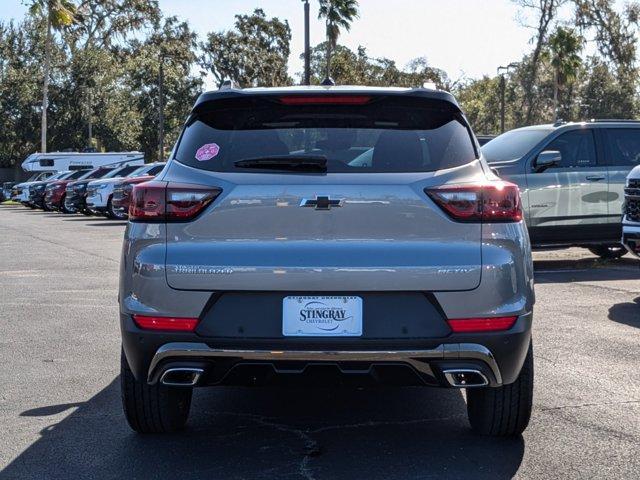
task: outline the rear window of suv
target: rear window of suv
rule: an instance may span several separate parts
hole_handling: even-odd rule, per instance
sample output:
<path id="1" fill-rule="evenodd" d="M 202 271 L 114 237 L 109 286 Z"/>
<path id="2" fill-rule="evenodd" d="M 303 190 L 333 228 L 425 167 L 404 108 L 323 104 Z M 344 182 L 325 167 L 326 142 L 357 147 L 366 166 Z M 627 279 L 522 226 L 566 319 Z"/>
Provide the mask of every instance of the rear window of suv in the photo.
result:
<path id="1" fill-rule="evenodd" d="M 197 113 L 189 119 L 176 150 L 175 159 L 190 166 L 211 171 L 241 171 L 249 173 L 263 171 L 237 167 L 235 161 L 271 157 L 298 159 L 305 156 L 326 158 L 326 172 L 382 173 L 387 172 L 426 172 L 459 166 L 473 161 L 477 156 L 471 133 L 461 113 L 450 103 L 433 99 L 359 96 L 362 104 L 340 103 L 315 103 L 320 97 L 309 94 L 308 104 L 303 100 L 285 101 L 301 97 L 257 97 L 215 101 L 205 110 Z"/>

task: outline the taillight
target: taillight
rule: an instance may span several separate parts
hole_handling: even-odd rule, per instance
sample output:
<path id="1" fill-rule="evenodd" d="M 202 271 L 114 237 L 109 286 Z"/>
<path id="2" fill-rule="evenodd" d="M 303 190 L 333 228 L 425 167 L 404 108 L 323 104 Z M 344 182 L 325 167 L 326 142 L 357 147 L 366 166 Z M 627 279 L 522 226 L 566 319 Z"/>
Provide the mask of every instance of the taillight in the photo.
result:
<path id="1" fill-rule="evenodd" d="M 478 332 L 501 331 L 507 330 L 513 327 L 517 319 L 516 315 L 507 317 L 480 318 L 450 319 L 447 321 L 451 329 L 454 333 L 469 333 Z"/>
<path id="2" fill-rule="evenodd" d="M 194 331 L 198 323 L 198 318 L 169 317 L 138 315 L 133 315 L 134 322 L 139 328 L 147 330 L 172 331 L 181 331 L 190 332 Z"/>
<path id="3" fill-rule="evenodd" d="M 150 181 L 135 185 L 131 193 L 131 199 L 129 207 L 129 220 L 134 221 L 183 221 L 192 219 L 196 216 L 221 193 L 221 189 L 214 187 L 172 183 L 157 181 Z"/>
<path id="4" fill-rule="evenodd" d="M 489 182 L 477 185 L 459 185 L 439 187 L 430 189 L 425 189 L 425 193 L 453 219 L 462 222 L 484 222 L 488 223 L 503 222 L 518 222 L 522 220 L 522 211 L 518 186 L 508 182 L 501 181 L 497 182 Z"/>
<path id="5" fill-rule="evenodd" d="M 288 96 L 280 97 L 280 102 L 285 105 L 334 105 L 338 104 L 345 105 L 362 105 L 371 101 L 371 96 L 353 95 L 321 95 L 319 96 Z"/>

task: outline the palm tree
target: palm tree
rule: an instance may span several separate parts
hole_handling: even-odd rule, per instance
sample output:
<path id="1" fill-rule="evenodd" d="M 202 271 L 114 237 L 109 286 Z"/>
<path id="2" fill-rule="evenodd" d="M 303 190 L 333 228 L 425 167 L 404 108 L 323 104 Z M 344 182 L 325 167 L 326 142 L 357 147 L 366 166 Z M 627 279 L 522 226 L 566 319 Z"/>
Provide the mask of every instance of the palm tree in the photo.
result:
<path id="1" fill-rule="evenodd" d="M 568 28 L 558 27 L 556 31 L 549 37 L 549 52 L 546 56 L 551 59 L 551 64 L 554 70 L 554 88 L 553 107 L 554 123 L 558 117 L 558 97 L 559 91 L 562 87 L 576 78 L 582 62 L 580 55 L 583 45 L 583 38 L 572 29 Z"/>
<path id="2" fill-rule="evenodd" d="M 46 16 L 45 59 L 43 69 L 43 89 L 42 112 L 41 141 L 41 150 L 44 154 L 47 150 L 47 123 L 48 91 L 50 76 L 52 41 L 52 29 L 60 30 L 64 27 L 72 24 L 74 20 L 76 12 L 76 6 L 69 0 L 29 0 L 30 6 L 30 13 L 35 16 Z"/>
<path id="3" fill-rule="evenodd" d="M 352 21 L 359 17 L 357 0 L 319 0 L 320 7 L 318 17 L 318 19 L 325 19 L 327 43 L 326 74 L 327 78 L 330 78 L 331 68 L 331 53 L 336 47 L 338 38 L 342 29 L 349 31 Z"/>

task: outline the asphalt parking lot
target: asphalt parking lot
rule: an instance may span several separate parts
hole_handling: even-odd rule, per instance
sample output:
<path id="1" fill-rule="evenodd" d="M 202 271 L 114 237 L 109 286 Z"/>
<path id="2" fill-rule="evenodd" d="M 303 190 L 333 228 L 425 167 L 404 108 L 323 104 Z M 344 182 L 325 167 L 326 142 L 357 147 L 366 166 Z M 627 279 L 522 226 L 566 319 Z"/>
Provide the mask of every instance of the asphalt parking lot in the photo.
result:
<path id="1" fill-rule="evenodd" d="M 604 263 L 581 249 L 536 253 L 536 304 L 534 334 L 536 382 L 533 419 L 523 438 L 498 440 L 476 436 L 469 431 L 462 392 L 455 390 L 410 388 L 365 390 L 221 388 L 197 390 L 187 430 L 167 436 L 139 436 L 130 431 L 121 412 L 119 382 L 119 336 L 117 318 L 117 273 L 124 222 L 27 210 L 22 207 L 0 206 L 0 479 L 33 478 L 209 478 L 242 479 L 267 478 L 313 479 L 540 478 L 638 478 L 640 463 L 640 261 L 629 258 Z"/>

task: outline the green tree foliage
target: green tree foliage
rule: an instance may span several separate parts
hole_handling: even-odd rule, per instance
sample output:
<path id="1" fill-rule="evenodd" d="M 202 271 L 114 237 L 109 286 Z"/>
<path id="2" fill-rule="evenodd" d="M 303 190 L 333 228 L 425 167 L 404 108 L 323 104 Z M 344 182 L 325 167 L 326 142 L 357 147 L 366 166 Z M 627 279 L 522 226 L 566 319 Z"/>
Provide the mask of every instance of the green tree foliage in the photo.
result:
<path id="1" fill-rule="evenodd" d="M 640 18 L 640 5 L 636 2 L 626 3 L 622 12 L 616 9 L 616 2 L 612 0 L 575 0 L 576 12 L 576 22 L 581 29 L 586 32 L 595 32 L 595 42 L 602 57 L 614 67 L 619 77 L 633 73 L 636 67 L 637 41 L 638 29 Z"/>
<path id="2" fill-rule="evenodd" d="M 541 56 L 548 39 L 549 32 L 558 13 L 559 8 L 568 0 L 512 0 L 526 12 L 533 15 L 533 25 L 524 25 L 535 29 L 535 33 L 531 40 L 534 45 L 534 49 L 527 59 L 520 64 L 520 74 L 523 93 L 520 103 L 520 109 L 522 120 L 525 124 L 530 124 L 533 120 L 536 110 L 540 107 L 539 102 L 540 97 L 537 93 L 537 84 L 540 71 Z"/>
<path id="3" fill-rule="evenodd" d="M 0 166 L 10 166 L 18 159 L 22 159 L 28 154 L 38 149 L 40 145 L 40 98 L 42 94 L 42 67 L 44 54 L 43 49 L 46 34 L 42 18 L 30 18 L 23 22 L 0 24 Z M 52 57 L 56 64 L 63 56 L 56 45 L 52 52 Z"/>
<path id="4" fill-rule="evenodd" d="M 349 31 L 352 22 L 359 17 L 357 0 L 319 0 L 320 7 L 317 18 L 325 20 L 326 42 L 325 50 L 326 62 L 326 77 L 330 78 L 332 73 L 331 64 L 332 52 L 335 50 L 341 30 Z"/>
<path id="5" fill-rule="evenodd" d="M 581 87 L 581 103 L 579 107 L 579 118 L 583 119 L 598 118 L 615 118 L 626 119 L 637 118 L 638 112 L 637 96 L 634 92 L 630 93 L 625 82 L 619 82 L 607 63 L 600 58 L 594 56 L 589 58 L 584 73 L 584 83 Z"/>
<path id="6" fill-rule="evenodd" d="M 615 0 L 515 0 L 530 17 L 536 20 L 533 25 L 536 32 L 532 40 L 534 46 L 531 52 L 524 56 L 506 76 L 506 125 L 508 129 L 527 125 L 552 122 L 556 117 L 576 121 L 592 118 L 637 118 L 639 114 L 637 51 L 637 39 L 640 15 L 640 5 L 634 1 L 621 7 Z M 485 133 L 499 133 L 500 102 L 498 77 L 481 79 L 462 82 L 454 91 L 476 130 Z M 597 53 L 588 57 L 581 56 L 584 38 L 597 48 Z M 564 6 L 574 8 L 574 18 L 558 19 L 559 9 Z"/>
<path id="7" fill-rule="evenodd" d="M 126 67 L 131 56 L 129 44 L 136 41 L 135 33 L 143 29 L 150 29 L 158 26 L 162 15 L 156 1 L 138 0 L 85 0 L 78 4 L 76 16 L 77 20 L 64 36 L 65 43 L 68 47 L 68 60 L 65 80 L 67 90 L 74 93 L 64 98 L 69 102 L 60 111 L 67 115 L 59 120 L 66 123 L 65 131 L 76 133 L 66 138 L 72 148 L 82 148 L 88 144 L 88 126 L 91 122 L 96 141 L 91 146 L 112 150 L 141 148 L 134 120 L 140 115 L 130 105 L 131 91 L 121 88 L 128 71 Z"/>
<path id="8" fill-rule="evenodd" d="M 205 70 L 211 72 L 218 82 L 229 79 L 242 87 L 271 86 L 283 86 L 291 83 L 287 69 L 290 48 L 291 32 L 288 22 L 274 18 L 268 19 L 262 9 L 255 9 L 251 15 L 236 15 L 235 29 L 225 32 L 212 32 L 208 34 L 206 42 L 201 44 L 202 54 L 199 62 Z"/>
<path id="9" fill-rule="evenodd" d="M 496 133 L 500 131 L 500 107 L 499 84 L 499 77 L 490 77 L 486 76 L 480 79 L 468 81 L 460 85 L 456 90 L 457 98 L 460 103 L 463 107 L 466 115 L 474 129 L 478 133 Z M 512 124 L 513 120 L 507 122 L 507 124 Z"/>
<path id="10" fill-rule="evenodd" d="M 132 126 L 138 128 L 137 141 L 149 159 L 157 159 L 159 108 L 159 65 L 163 62 L 164 113 L 165 117 L 165 145 L 171 145 L 176 141 L 182 125 L 198 95 L 202 90 L 202 76 L 191 73 L 197 61 L 197 37 L 186 22 L 181 22 L 175 17 L 165 18 L 162 28 L 158 28 L 144 41 L 133 41 L 125 56 L 126 62 L 124 66 L 125 76 L 124 94 L 128 94 L 133 110 L 137 113 Z"/>
<path id="11" fill-rule="evenodd" d="M 76 13 L 77 20 L 71 29 L 72 37 L 69 42 L 73 51 L 82 50 L 108 48 L 118 48 L 123 41 L 141 30 L 152 25 L 159 25 L 161 14 L 157 0 L 82 0 L 78 5 Z"/>
<path id="12" fill-rule="evenodd" d="M 549 37 L 548 47 L 544 53 L 544 58 L 550 62 L 554 77 L 553 102 L 554 121 L 558 118 L 559 108 L 559 95 L 562 90 L 576 80 L 578 74 L 582 66 L 582 60 L 579 54 L 582 49 L 583 39 L 572 29 L 562 27 L 558 27 L 556 31 Z M 570 111 L 570 104 L 569 110 L 565 104 L 564 111 Z"/>
<path id="13" fill-rule="evenodd" d="M 601 111 L 607 104 L 613 108 L 606 113 L 611 118 L 630 118 L 638 113 L 637 93 L 638 87 L 637 43 L 640 24 L 640 4 L 633 2 L 625 3 L 623 10 L 618 10 L 614 0 L 575 0 L 576 8 L 576 22 L 586 35 L 595 35 L 595 41 L 601 58 L 590 61 L 589 72 L 602 75 L 602 77 L 586 78 L 585 92 L 592 92 L 596 85 L 604 85 L 604 79 L 610 82 L 604 90 L 596 88 L 607 95 L 603 98 L 585 97 L 584 105 L 600 105 L 595 111 Z M 610 70 L 605 72 L 602 63 L 606 64 Z M 618 100 L 611 98 L 609 94 L 618 95 Z"/>
<path id="14" fill-rule="evenodd" d="M 46 153 L 47 145 L 47 128 L 48 98 L 50 78 L 51 59 L 53 38 L 52 33 L 52 29 L 59 31 L 66 27 L 70 26 L 75 20 L 76 8 L 75 4 L 68 0 L 31 0 L 29 10 L 31 15 L 35 16 L 44 17 L 46 26 L 45 43 L 44 45 L 45 55 L 43 66 L 43 93 L 41 111 L 41 151 Z"/>
<path id="15" fill-rule="evenodd" d="M 430 66 L 424 57 L 412 60 L 404 69 L 398 67 L 395 61 L 385 58 L 373 58 L 369 57 L 364 47 L 359 46 L 356 53 L 343 45 L 336 45 L 332 58 L 332 76 L 336 83 L 342 85 L 400 86 L 407 87 L 420 87 L 426 82 L 435 83 L 438 87 L 448 89 L 450 86 L 450 82 L 445 72 Z M 325 77 L 325 67 L 327 42 L 324 42 L 311 49 L 311 84 L 320 84 Z"/>
<path id="16" fill-rule="evenodd" d="M 158 71 L 161 54 L 164 54 L 165 84 L 165 136 L 167 146 L 175 140 L 190 108 L 202 88 L 202 79 L 197 70 L 197 37 L 188 25 L 172 17 L 163 20 L 156 1 L 140 0 L 88 0 L 76 3 L 74 23 L 52 38 L 49 101 L 48 150 L 53 151 L 69 148 L 81 149 L 88 145 L 88 124 L 92 125 L 95 146 L 104 150 L 143 150 L 148 160 L 157 159 L 158 117 Z M 45 53 L 46 19 L 35 11 L 19 23 L 0 23 L 0 159 L 3 166 L 18 163 L 27 155 L 39 149 L 40 111 L 38 99 L 42 94 L 43 62 Z"/>
<path id="17" fill-rule="evenodd" d="M 188 24 L 173 17 L 163 18 L 157 0 L 24 0 L 32 8 L 21 22 L 0 23 L 0 165 L 12 165 L 41 147 L 41 99 L 48 97 L 48 150 L 80 149 L 88 145 L 91 126 L 92 144 L 103 150 L 144 150 L 147 160 L 158 159 L 159 93 L 159 70 L 162 62 L 164 74 L 165 145 L 170 146 L 177 137 L 191 105 L 203 87 L 203 69 L 220 82 L 228 77 L 242 86 L 279 86 L 293 83 L 288 74 L 291 33 L 287 20 L 268 18 L 262 9 L 236 16 L 233 30 L 209 33 L 202 44 Z M 640 26 L 640 5 L 633 0 L 623 5 L 617 0 L 514 0 L 522 9 L 524 22 L 533 29 L 531 50 L 520 59 L 505 59 L 504 64 L 516 63 L 505 76 L 505 119 L 507 128 L 554 121 L 556 115 L 568 121 L 592 118 L 636 118 L 640 114 L 637 39 Z M 319 11 L 327 29 L 327 40 L 312 48 L 312 83 L 319 84 L 325 77 L 330 63 L 332 77 L 340 84 L 417 87 L 428 81 L 455 94 L 477 132 L 495 133 L 499 132 L 501 103 L 499 76 L 451 81 L 445 72 L 429 64 L 424 56 L 400 66 L 392 59 L 371 56 L 363 45 L 354 51 L 337 42 L 358 15 L 357 1 L 322 0 Z"/>

